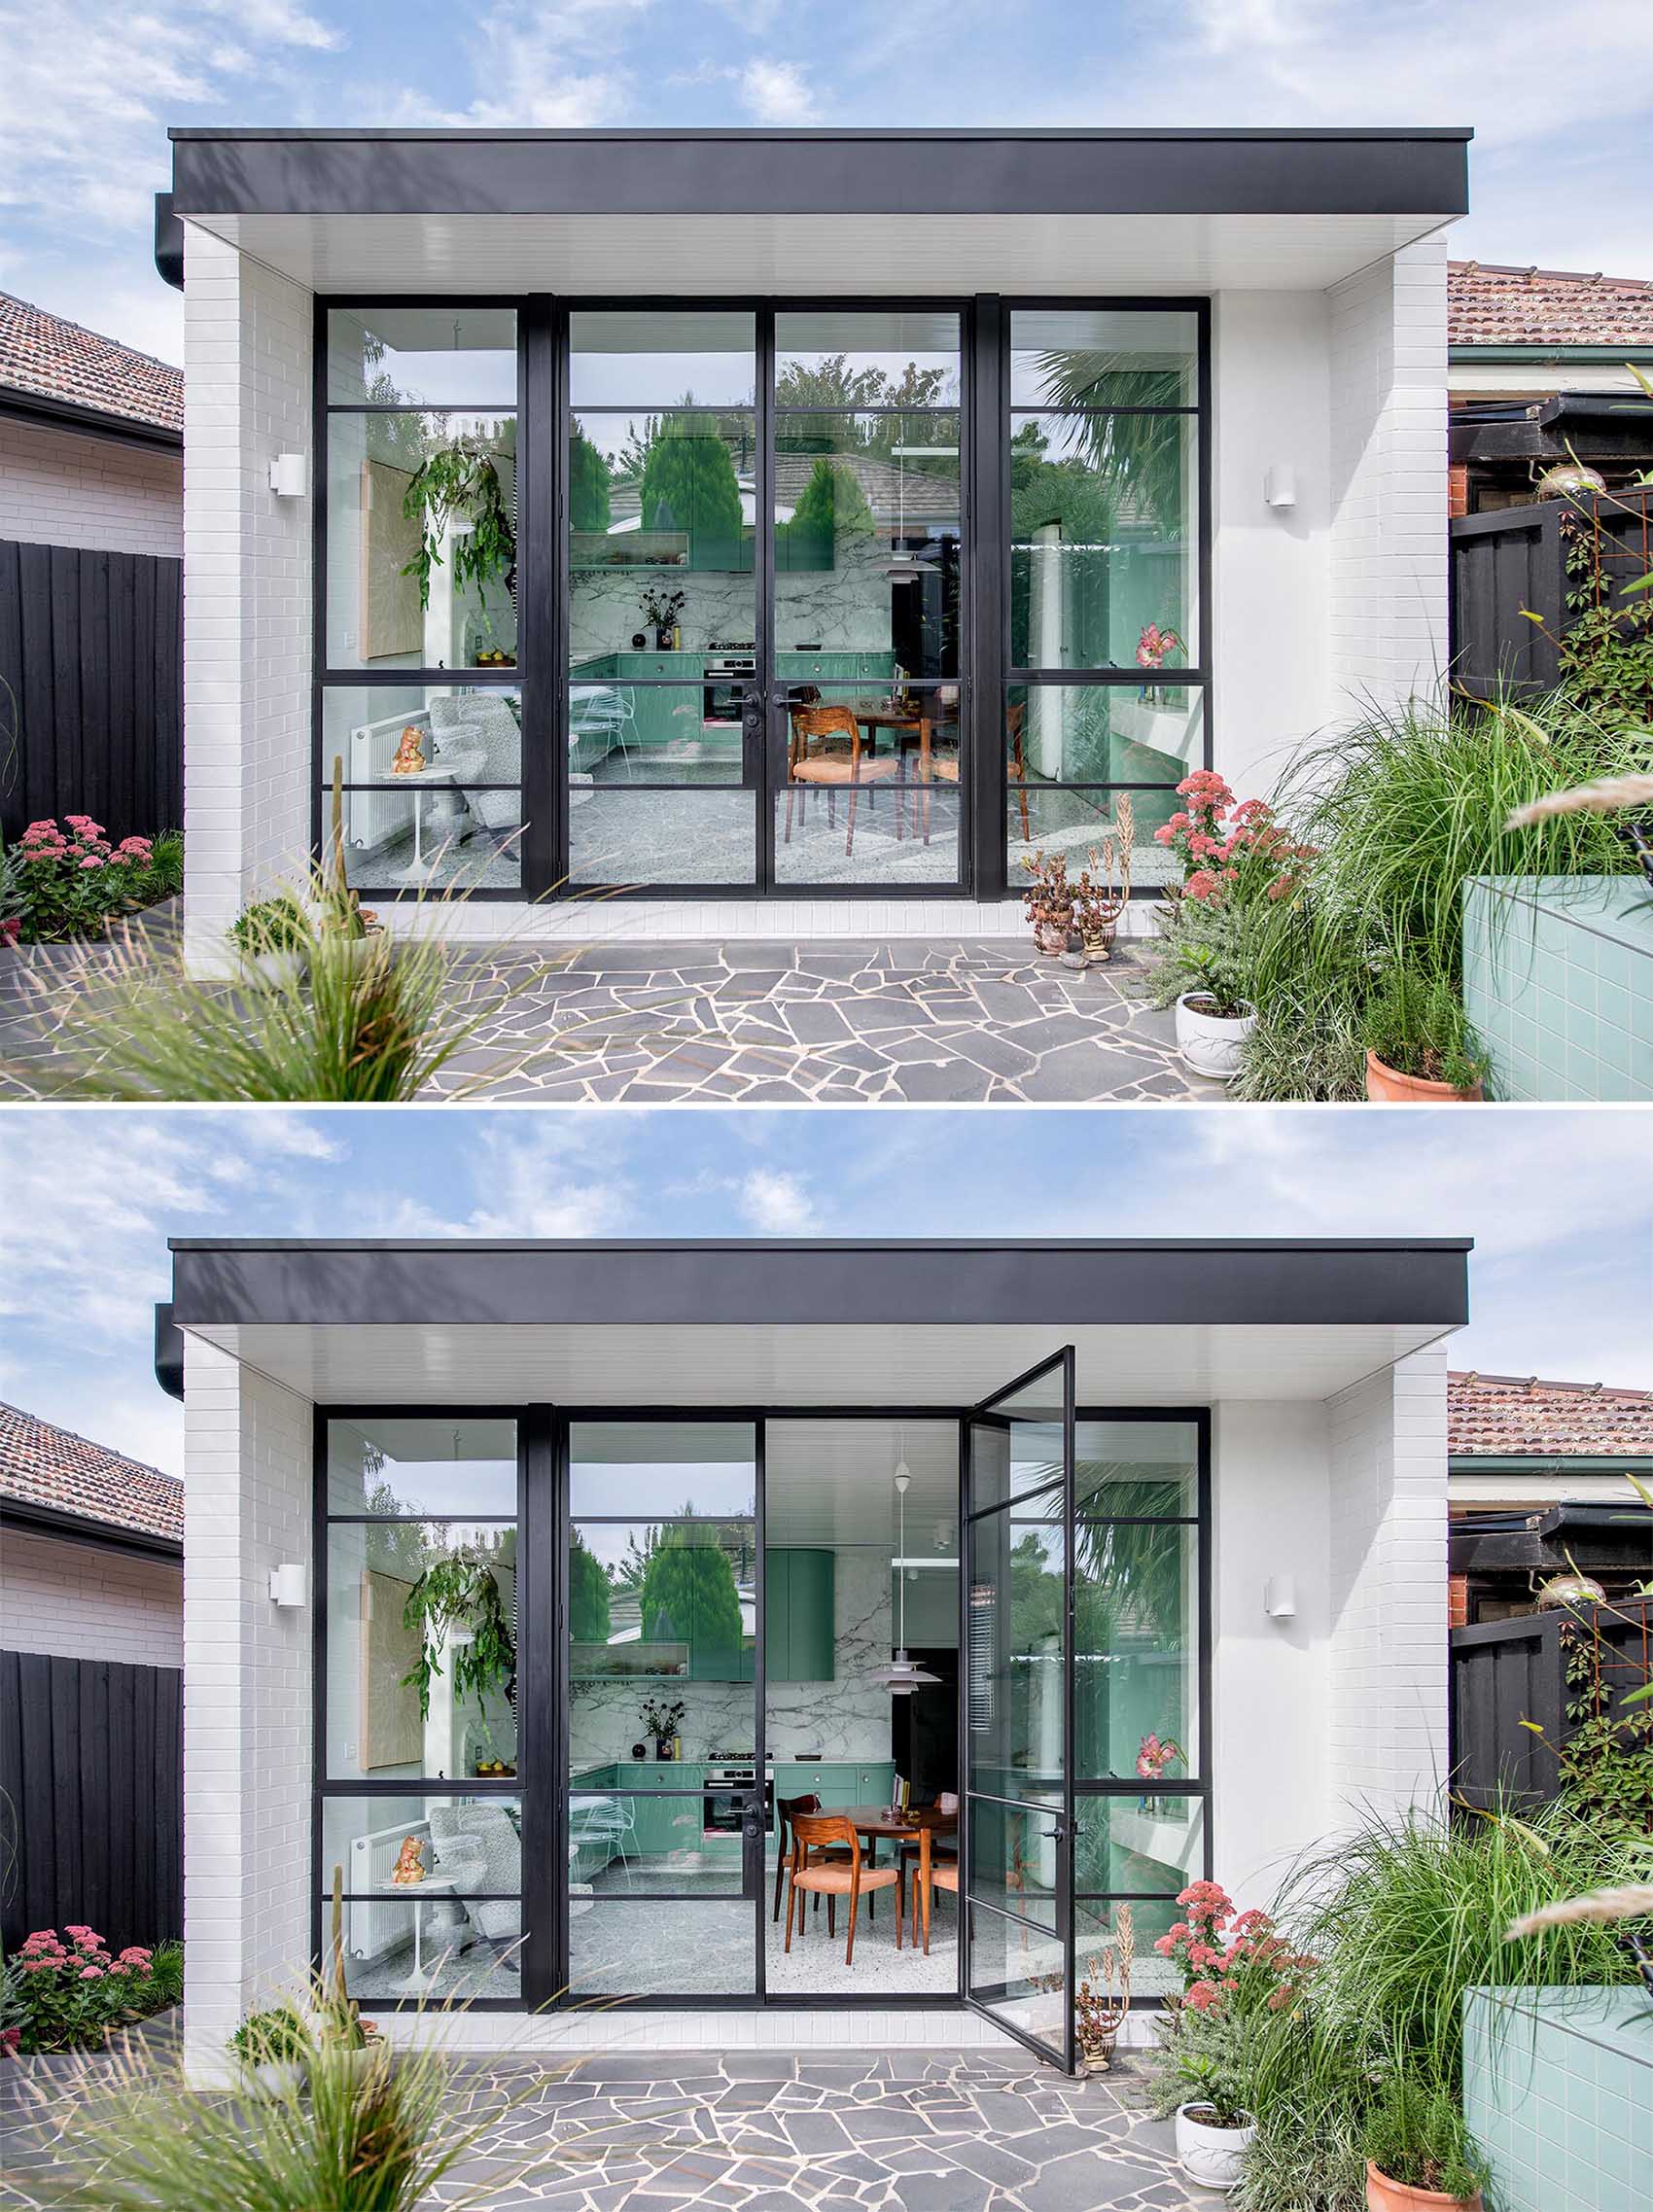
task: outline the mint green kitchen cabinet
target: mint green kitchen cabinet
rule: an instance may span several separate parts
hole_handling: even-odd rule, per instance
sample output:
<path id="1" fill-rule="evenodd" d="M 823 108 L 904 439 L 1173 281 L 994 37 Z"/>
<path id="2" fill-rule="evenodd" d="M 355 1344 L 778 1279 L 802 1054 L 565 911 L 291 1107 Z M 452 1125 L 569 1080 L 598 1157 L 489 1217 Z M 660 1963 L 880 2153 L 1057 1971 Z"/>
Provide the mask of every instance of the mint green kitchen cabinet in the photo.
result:
<path id="1" fill-rule="evenodd" d="M 765 1630 L 766 1673 L 768 1681 L 824 1681 L 835 1678 L 834 1620 L 835 1560 L 830 1551 L 772 1549 L 766 1553 Z"/>
<path id="2" fill-rule="evenodd" d="M 894 1761 L 859 1769 L 858 1773 L 857 1791 L 857 1802 L 863 1805 L 885 1806 L 890 1802 L 894 1786 L 895 1769 Z"/>

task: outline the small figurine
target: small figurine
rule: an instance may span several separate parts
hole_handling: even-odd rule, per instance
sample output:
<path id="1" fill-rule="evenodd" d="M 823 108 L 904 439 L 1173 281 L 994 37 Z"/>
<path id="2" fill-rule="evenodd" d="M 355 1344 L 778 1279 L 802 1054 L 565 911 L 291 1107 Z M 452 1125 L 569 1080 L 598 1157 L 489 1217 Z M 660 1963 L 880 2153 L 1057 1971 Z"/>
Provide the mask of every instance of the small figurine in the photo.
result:
<path id="1" fill-rule="evenodd" d="M 410 1886 L 419 1884 L 425 1879 L 427 1871 L 423 1861 L 423 1845 L 419 1838 L 409 1835 L 404 1839 L 390 1880 L 392 1886 Z"/>
<path id="2" fill-rule="evenodd" d="M 392 775 L 406 775 L 422 773 L 428 765 L 421 748 L 421 733 L 415 725 L 409 724 L 403 730 L 391 771 Z"/>

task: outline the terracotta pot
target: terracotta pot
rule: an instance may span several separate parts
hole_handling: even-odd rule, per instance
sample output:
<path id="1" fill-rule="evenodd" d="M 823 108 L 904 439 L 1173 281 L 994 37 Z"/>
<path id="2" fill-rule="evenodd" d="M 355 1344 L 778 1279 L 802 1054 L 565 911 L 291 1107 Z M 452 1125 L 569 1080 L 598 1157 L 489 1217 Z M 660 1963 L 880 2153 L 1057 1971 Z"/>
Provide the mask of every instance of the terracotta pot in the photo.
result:
<path id="1" fill-rule="evenodd" d="M 1370 1103 L 1414 1103 L 1423 1104 L 1480 1103 L 1485 1096 L 1481 1081 L 1466 1090 L 1457 1088 L 1443 1081 L 1412 1076 L 1392 1069 L 1369 1049 L 1366 1055 L 1366 1095 Z"/>
<path id="2" fill-rule="evenodd" d="M 1483 2195 L 1479 2190 L 1468 2198 L 1408 2187 L 1388 2177 L 1369 2160 L 1366 2167 L 1366 2202 L 1369 2212 L 1483 2212 Z"/>
<path id="3" fill-rule="evenodd" d="M 1219 1016 L 1197 1008 L 1192 1001 L 1209 996 L 1196 990 L 1178 997 L 1175 1010 L 1176 1038 L 1182 1058 L 1190 1069 L 1204 1075 L 1229 1080 L 1239 1072 L 1243 1048 L 1257 1020 L 1254 1007 L 1236 1017 Z"/>
<path id="4" fill-rule="evenodd" d="M 1178 2159 L 1185 2175 L 1199 2187 L 1226 2192 L 1236 2187 L 1240 2179 L 1245 2151 L 1255 2134 L 1255 2122 L 1247 2114 L 1243 2126 L 1222 2128 L 1195 2116 L 1213 2111 L 1212 2107 L 1196 2102 L 1178 2107 L 1175 2120 L 1175 2136 Z"/>

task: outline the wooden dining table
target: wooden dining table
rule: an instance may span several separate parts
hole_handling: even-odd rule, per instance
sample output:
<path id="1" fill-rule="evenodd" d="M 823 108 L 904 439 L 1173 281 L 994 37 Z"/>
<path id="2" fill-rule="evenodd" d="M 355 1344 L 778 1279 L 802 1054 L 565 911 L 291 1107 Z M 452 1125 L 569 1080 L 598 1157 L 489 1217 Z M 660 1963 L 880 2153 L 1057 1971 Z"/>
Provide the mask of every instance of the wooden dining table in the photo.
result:
<path id="1" fill-rule="evenodd" d="M 874 1843 L 880 1840 L 918 1843 L 920 1855 L 918 1872 L 922 1896 L 923 1949 L 929 1952 L 932 1897 L 931 1865 L 932 1837 L 957 1833 L 958 1813 L 933 1808 L 917 1808 L 901 1813 L 889 1807 L 823 1808 L 820 1816 L 846 1819 L 861 1837 Z"/>
<path id="2" fill-rule="evenodd" d="M 845 702 L 860 724 L 870 731 L 888 730 L 909 737 L 916 734 L 918 742 L 920 781 L 927 784 L 931 781 L 931 755 L 933 734 L 938 730 L 957 726 L 957 714 L 931 714 L 922 709 L 893 707 L 881 700 L 857 700 Z"/>

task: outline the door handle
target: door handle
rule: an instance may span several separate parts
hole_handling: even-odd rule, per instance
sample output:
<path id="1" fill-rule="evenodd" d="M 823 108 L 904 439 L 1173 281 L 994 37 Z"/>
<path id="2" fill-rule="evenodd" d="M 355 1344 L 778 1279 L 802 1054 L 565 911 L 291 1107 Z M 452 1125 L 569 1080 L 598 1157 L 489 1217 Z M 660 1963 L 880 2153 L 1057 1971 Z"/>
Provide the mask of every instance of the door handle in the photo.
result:
<path id="1" fill-rule="evenodd" d="M 762 736 L 766 718 L 766 707 L 762 690 L 751 686 L 742 693 L 742 726 L 747 739 L 756 740 Z"/>

